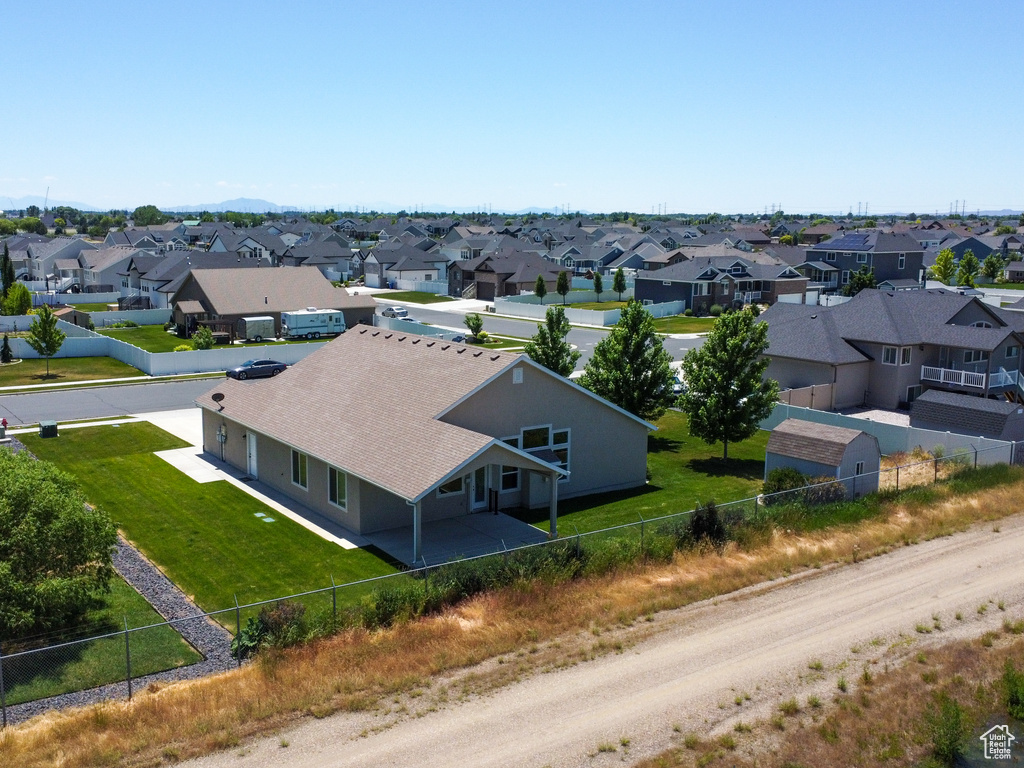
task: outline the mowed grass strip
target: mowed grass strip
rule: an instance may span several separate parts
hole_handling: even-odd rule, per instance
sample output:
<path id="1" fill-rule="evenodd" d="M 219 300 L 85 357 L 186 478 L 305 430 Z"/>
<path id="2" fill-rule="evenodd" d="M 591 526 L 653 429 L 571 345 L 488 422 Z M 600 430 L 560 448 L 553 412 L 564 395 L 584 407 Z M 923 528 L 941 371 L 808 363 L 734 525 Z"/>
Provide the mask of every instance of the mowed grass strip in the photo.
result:
<path id="1" fill-rule="evenodd" d="M 714 328 L 715 318 L 706 318 L 690 317 L 682 315 L 654 319 L 655 329 L 660 333 L 672 334 L 695 333 L 708 333 Z"/>
<path id="2" fill-rule="evenodd" d="M 140 326 L 132 328 L 97 328 L 96 332 L 102 335 L 122 341 L 152 353 L 173 352 L 176 346 L 189 343 L 188 341 L 164 330 L 162 325 L 154 325 L 150 326 Z"/>
<path id="3" fill-rule="evenodd" d="M 102 606 L 92 610 L 75 630 L 75 636 L 93 636 L 122 632 L 114 637 L 78 642 L 51 650 L 38 651 L 22 656 L 11 656 L 12 649 L 8 647 L 4 665 L 6 703 L 10 705 L 126 680 L 126 656 L 123 630 L 126 619 L 130 628 L 145 627 L 165 621 L 137 591 L 119 577 L 112 579 L 110 591 L 102 596 Z M 136 677 L 195 663 L 202 658 L 172 627 L 161 626 L 130 633 L 132 673 Z M 74 638 L 55 635 L 36 639 L 35 645 L 42 643 L 49 646 L 70 641 Z"/>
<path id="4" fill-rule="evenodd" d="M 109 512 L 121 531 L 204 609 L 210 611 L 233 607 L 235 598 L 243 604 L 331 586 L 331 576 L 338 584 L 396 572 L 393 566 L 370 550 L 346 550 L 317 536 L 227 482 L 197 483 L 152 453 L 182 446 L 186 444 L 145 421 L 113 427 L 103 426 L 68 430 L 55 440 L 26 436 L 25 443 L 39 458 L 50 460 L 77 477 L 88 500 Z M 339 590 L 338 602 L 355 602 L 371 588 Z M 223 615 L 219 618 L 233 629 L 234 615 Z M 275 520 L 269 524 L 257 512 Z M 322 599 L 329 606 L 330 594 Z"/>
<path id="5" fill-rule="evenodd" d="M 424 304 L 429 304 L 453 301 L 452 297 L 424 292 L 418 291 L 398 291 L 385 294 L 380 294 L 379 298 L 386 301 L 403 301 L 411 303 Z"/>
<path id="6" fill-rule="evenodd" d="M 132 377 L 145 376 L 143 372 L 131 366 L 109 357 L 60 358 L 56 357 L 49 360 L 49 377 L 46 377 L 47 364 L 45 359 L 24 359 L 15 363 L 0 365 L 0 387 L 13 387 Z"/>
<path id="7" fill-rule="evenodd" d="M 651 477 L 648 484 L 638 488 L 559 501 L 559 533 L 564 536 L 630 523 L 692 510 L 698 502 L 714 501 L 719 504 L 754 497 L 761 491 L 768 431 L 760 431 L 752 438 L 729 446 L 729 460 L 722 460 L 722 444 L 709 445 L 688 434 L 688 419 L 684 413 L 670 410 L 657 422 L 658 430 L 648 436 L 648 467 Z M 547 509 L 521 512 L 522 518 L 548 531 Z"/>

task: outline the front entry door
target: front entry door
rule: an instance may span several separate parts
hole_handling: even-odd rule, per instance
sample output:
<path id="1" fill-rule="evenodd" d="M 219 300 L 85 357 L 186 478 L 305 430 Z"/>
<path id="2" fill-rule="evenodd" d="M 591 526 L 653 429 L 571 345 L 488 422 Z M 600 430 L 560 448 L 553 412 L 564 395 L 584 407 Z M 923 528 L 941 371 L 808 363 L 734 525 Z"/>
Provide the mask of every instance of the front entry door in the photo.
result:
<path id="1" fill-rule="evenodd" d="M 247 474 L 254 479 L 258 479 L 257 450 L 257 435 L 254 433 L 246 433 L 247 451 Z"/>
<path id="2" fill-rule="evenodd" d="M 472 475 L 472 480 L 471 511 L 479 511 L 486 508 L 487 504 L 487 466 L 483 466 L 474 471 Z"/>

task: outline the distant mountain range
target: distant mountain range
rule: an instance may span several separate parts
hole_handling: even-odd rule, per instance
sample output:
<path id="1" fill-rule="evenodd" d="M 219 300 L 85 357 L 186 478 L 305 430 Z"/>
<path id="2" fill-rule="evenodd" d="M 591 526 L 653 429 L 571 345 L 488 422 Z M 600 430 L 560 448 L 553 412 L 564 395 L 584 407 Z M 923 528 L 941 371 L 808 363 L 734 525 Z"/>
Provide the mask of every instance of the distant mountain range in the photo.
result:
<path id="1" fill-rule="evenodd" d="M 328 206 L 313 209 L 307 206 L 279 205 L 263 199 L 238 198 L 217 203 L 207 203 L 159 208 L 166 213 L 196 213 L 205 211 L 213 213 L 232 211 L 242 213 L 280 213 L 325 210 Z M 33 205 L 43 208 L 45 204 L 52 208 L 60 206 L 72 207 L 84 211 L 110 211 L 110 206 L 103 207 L 81 202 L 49 199 L 39 196 L 25 196 L 16 198 L 0 195 L 0 210 L 23 210 Z M 547 214 L 558 215 L 565 212 L 559 208 L 530 207 L 514 211 L 491 209 L 492 214 L 514 216 Z M 480 207 L 450 207 L 438 204 L 421 205 L 418 210 L 441 214 L 451 212 L 458 214 L 479 213 Z M 403 209 L 414 214 L 406 208 L 382 201 L 359 207 L 363 211 L 372 210 L 385 214 L 391 214 Z M 981 216 L 996 217 L 1018 216 L 1022 211 L 1009 209 L 979 211 Z M 904 216 L 906 212 L 873 213 L 872 218 L 881 219 Z M 585 216 L 591 215 L 590 211 L 582 209 L 570 211 Z M 133 211 L 136 206 L 127 206 L 121 210 Z M 933 218 L 925 213 L 919 213 L 920 218 Z M 838 212 L 834 215 L 842 216 L 844 212 Z M 698 213 L 678 215 L 700 215 Z M 945 218 L 940 214 L 938 218 Z"/>

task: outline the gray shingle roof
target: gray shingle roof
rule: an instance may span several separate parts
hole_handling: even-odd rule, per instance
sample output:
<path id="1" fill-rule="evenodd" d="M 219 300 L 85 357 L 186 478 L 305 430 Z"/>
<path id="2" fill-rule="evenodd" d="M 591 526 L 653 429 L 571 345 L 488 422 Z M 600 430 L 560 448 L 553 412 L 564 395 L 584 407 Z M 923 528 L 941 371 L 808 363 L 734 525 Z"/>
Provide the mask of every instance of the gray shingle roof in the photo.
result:
<path id="1" fill-rule="evenodd" d="M 796 419 L 786 419 L 772 430 L 767 443 L 767 452 L 787 457 L 800 459 L 830 466 L 839 466 L 849 444 L 863 433 L 862 431 Z"/>
<path id="2" fill-rule="evenodd" d="M 1010 415 L 1015 414 L 1021 406 L 1010 402 L 932 389 L 925 392 L 913 401 L 910 414 L 912 422 L 926 422 L 932 425 L 941 425 L 951 431 L 968 434 L 984 435 L 1001 434 Z"/>
<path id="3" fill-rule="evenodd" d="M 788 358 L 838 365 L 862 362 L 872 359 L 844 340 L 833 315 L 825 308 L 812 305 L 778 303 L 773 305 L 759 317 L 759 321 L 768 323 L 769 356 Z"/>

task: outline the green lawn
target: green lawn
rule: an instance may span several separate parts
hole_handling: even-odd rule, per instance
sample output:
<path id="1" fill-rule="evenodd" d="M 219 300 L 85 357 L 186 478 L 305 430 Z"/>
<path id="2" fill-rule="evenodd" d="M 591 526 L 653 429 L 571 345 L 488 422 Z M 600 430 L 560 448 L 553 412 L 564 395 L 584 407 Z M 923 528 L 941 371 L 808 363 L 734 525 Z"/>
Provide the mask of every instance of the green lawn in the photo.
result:
<path id="1" fill-rule="evenodd" d="M 421 304 L 428 304 L 446 302 L 455 300 L 452 297 L 424 292 L 418 291 L 398 291 L 385 294 L 380 294 L 380 298 L 388 301 L 393 300 Z"/>
<path id="2" fill-rule="evenodd" d="M 78 310 L 84 312 L 104 312 L 108 310 L 108 303 L 73 303 L 68 306 L 73 306 Z"/>
<path id="3" fill-rule="evenodd" d="M 629 303 L 625 301 L 609 300 L 599 302 L 580 302 L 572 303 L 566 306 L 571 308 L 601 311 L 607 311 L 624 308 Z"/>
<path id="4" fill-rule="evenodd" d="M 172 352 L 176 346 L 188 343 L 188 341 L 164 330 L 162 325 L 154 325 L 120 329 L 102 328 L 96 328 L 97 333 L 128 343 L 152 353 Z"/>
<path id="5" fill-rule="evenodd" d="M 226 482 L 196 483 L 151 452 L 185 446 L 182 441 L 143 421 L 118 427 L 102 426 L 68 430 L 55 440 L 26 435 L 24 441 L 33 452 L 76 475 L 88 499 L 109 512 L 122 532 L 205 610 L 220 610 L 234 605 L 235 596 L 242 604 L 330 586 L 332 574 L 338 584 L 395 572 L 391 563 L 369 550 L 346 550 L 322 539 Z M 356 602 L 369 588 L 338 592 L 339 602 Z M 233 630 L 234 613 L 218 617 Z M 255 513 L 263 513 L 275 521 L 267 524 Z M 331 603 L 329 594 L 321 600 Z"/>
<path id="6" fill-rule="evenodd" d="M 713 500 L 719 504 L 755 496 L 761 489 L 768 432 L 760 431 L 751 439 L 729 447 L 730 460 L 722 461 L 722 444 L 709 445 L 689 435 L 686 414 L 670 410 L 657 422 L 658 430 L 648 437 L 648 463 L 651 479 L 647 485 L 637 489 L 565 500 L 559 503 L 559 533 L 564 536 L 639 521 L 641 516 L 646 519 L 692 510 L 697 502 Z M 523 512 L 523 518 L 547 530 L 547 510 Z"/>
<path id="7" fill-rule="evenodd" d="M 993 289 L 998 290 L 1002 289 L 1015 290 L 1024 290 L 1024 283 L 999 283 L 995 284 L 980 286 L 987 289 Z"/>
<path id="8" fill-rule="evenodd" d="M 109 357 L 88 357 L 84 358 L 52 358 L 49 363 L 50 378 L 45 377 L 47 366 L 46 359 L 25 359 L 19 362 L 4 365 L 0 364 L 0 387 L 13 387 L 47 383 L 63 383 L 92 380 L 144 376 L 143 372 L 131 366 Z"/>
<path id="9" fill-rule="evenodd" d="M 689 333 L 707 333 L 711 331 L 715 322 L 715 318 L 705 318 L 689 317 L 680 315 L 654 319 L 655 329 L 660 333 L 676 334 Z"/>
<path id="10" fill-rule="evenodd" d="M 14 704 L 124 680 L 126 672 L 126 658 L 123 634 L 116 637 L 70 645 L 51 651 L 43 651 L 25 656 L 5 659 L 4 670 L 7 705 Z M 123 630 L 125 618 L 130 628 L 152 625 L 165 620 L 135 590 L 119 577 L 114 577 L 109 594 L 103 596 L 103 606 L 89 613 L 75 631 L 75 636 L 97 636 Z M 194 663 L 202 658 L 172 627 L 163 626 L 130 634 L 133 678 Z M 54 637 L 45 643 L 50 645 L 75 639 L 71 637 Z"/>

